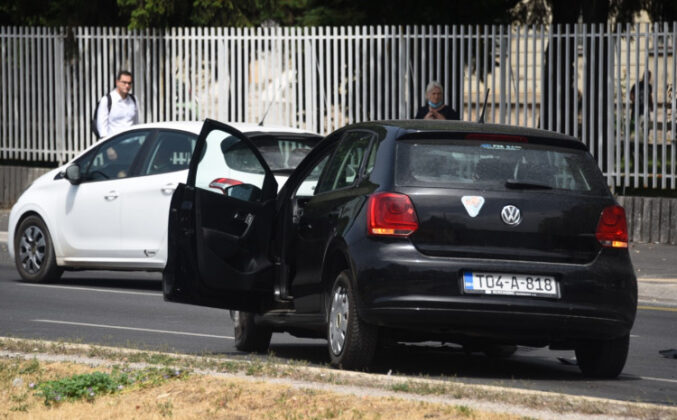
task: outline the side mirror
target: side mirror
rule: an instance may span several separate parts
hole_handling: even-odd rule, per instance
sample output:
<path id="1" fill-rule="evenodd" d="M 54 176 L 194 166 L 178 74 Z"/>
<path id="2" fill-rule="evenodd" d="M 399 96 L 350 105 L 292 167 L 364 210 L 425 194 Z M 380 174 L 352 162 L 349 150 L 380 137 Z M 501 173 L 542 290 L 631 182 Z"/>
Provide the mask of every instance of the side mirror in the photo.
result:
<path id="1" fill-rule="evenodd" d="M 80 173 L 80 169 L 78 165 L 77 164 L 73 164 L 68 167 L 65 172 L 64 176 L 71 184 L 76 185 L 80 183 L 81 181 Z"/>

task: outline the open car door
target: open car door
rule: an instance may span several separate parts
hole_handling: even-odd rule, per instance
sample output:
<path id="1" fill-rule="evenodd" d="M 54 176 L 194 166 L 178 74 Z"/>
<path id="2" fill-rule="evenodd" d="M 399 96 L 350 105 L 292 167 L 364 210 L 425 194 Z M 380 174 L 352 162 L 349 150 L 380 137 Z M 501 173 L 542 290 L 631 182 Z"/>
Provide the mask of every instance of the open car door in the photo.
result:
<path id="1" fill-rule="evenodd" d="M 257 149 L 245 135 L 230 126 L 208 119 L 204 123 L 191 160 L 187 182 L 178 186 L 172 197 L 168 227 L 168 259 L 163 275 L 164 300 L 252 312 L 261 312 L 272 302 L 274 266 L 269 257 L 277 184 L 268 166 Z M 233 174 L 243 174 L 232 169 L 247 167 L 247 179 L 233 179 Z"/>

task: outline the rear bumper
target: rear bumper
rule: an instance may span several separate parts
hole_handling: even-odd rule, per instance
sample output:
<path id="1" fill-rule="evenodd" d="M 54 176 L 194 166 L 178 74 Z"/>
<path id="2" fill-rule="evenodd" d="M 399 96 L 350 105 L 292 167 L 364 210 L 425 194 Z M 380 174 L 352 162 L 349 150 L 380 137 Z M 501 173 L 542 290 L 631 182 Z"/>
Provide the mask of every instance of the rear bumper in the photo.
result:
<path id="1" fill-rule="evenodd" d="M 352 257 L 361 316 L 366 322 L 388 328 L 407 331 L 423 336 L 461 336 L 523 343 L 536 341 L 551 344 L 594 338 L 613 338 L 629 333 L 634 322 L 637 302 L 637 283 L 627 250 L 603 250 L 595 260 L 588 264 L 543 263 L 528 261 L 483 260 L 462 258 L 432 257 L 421 254 L 407 241 L 375 241 L 367 239 L 360 243 Z M 504 273 L 547 274 L 556 278 L 560 285 L 560 298 L 464 294 L 461 275 L 465 271 L 482 271 Z"/>

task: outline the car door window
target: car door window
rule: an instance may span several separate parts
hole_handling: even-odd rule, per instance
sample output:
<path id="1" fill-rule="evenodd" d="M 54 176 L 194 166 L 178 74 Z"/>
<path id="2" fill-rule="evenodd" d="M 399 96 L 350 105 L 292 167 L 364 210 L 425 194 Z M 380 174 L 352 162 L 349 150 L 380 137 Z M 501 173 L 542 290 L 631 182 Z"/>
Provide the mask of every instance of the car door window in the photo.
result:
<path id="1" fill-rule="evenodd" d="M 149 136 L 150 131 L 133 131 L 135 132 L 126 133 L 112 139 L 104 143 L 89 155 L 86 155 L 87 159 L 80 162 L 81 171 L 83 171 L 84 179 L 90 181 L 95 181 L 111 179 L 124 178 L 130 176 L 133 163 L 141 147 Z"/>
<path id="2" fill-rule="evenodd" d="M 196 142 L 197 136 L 191 133 L 180 132 L 176 131 L 160 131 L 142 171 L 143 175 L 152 175 L 183 170 L 188 169 L 190 161 Z"/>
<path id="3" fill-rule="evenodd" d="M 306 197 L 314 195 L 319 178 L 329 158 L 329 154 L 328 154 L 322 158 L 304 178 L 299 184 L 295 194 L 296 197 Z"/>
<path id="4" fill-rule="evenodd" d="M 195 181 L 195 187 L 216 194 L 224 194 L 231 197 L 247 201 L 260 201 L 265 177 L 266 170 L 248 145 L 238 138 L 220 130 L 214 130 L 206 137 L 204 151 L 196 168 Z"/>
<path id="5" fill-rule="evenodd" d="M 347 187 L 353 184 L 358 177 L 360 168 L 364 157 L 374 134 L 370 132 L 360 131 L 353 131 L 345 134 L 334 154 L 327 164 L 328 166 L 320 180 L 315 190 L 315 194 Z"/>

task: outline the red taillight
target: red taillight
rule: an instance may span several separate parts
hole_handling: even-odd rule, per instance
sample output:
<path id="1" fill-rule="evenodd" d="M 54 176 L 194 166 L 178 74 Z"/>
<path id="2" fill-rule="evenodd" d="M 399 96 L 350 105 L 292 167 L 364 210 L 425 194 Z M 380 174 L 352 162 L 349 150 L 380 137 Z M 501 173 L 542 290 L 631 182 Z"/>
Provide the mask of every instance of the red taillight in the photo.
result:
<path id="1" fill-rule="evenodd" d="M 221 190 L 224 194 L 226 189 L 231 186 L 236 185 L 242 184 L 242 182 L 238 180 L 227 178 L 218 178 L 209 183 L 209 187 Z"/>
<path id="2" fill-rule="evenodd" d="M 596 237 L 602 246 L 616 248 L 628 248 L 628 235 L 626 217 L 623 207 L 615 205 L 604 208 L 602 212 L 597 228 Z"/>
<path id="3" fill-rule="evenodd" d="M 370 197 L 368 202 L 367 227 L 369 235 L 384 236 L 409 236 L 418 229 L 418 224 L 416 212 L 410 199 L 407 195 L 395 193 L 384 192 L 375 194 Z"/>

